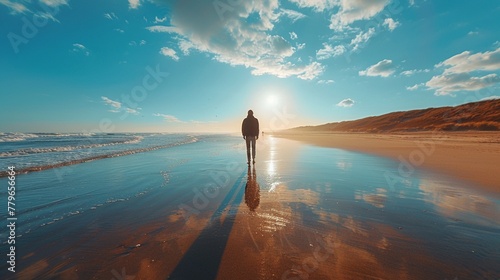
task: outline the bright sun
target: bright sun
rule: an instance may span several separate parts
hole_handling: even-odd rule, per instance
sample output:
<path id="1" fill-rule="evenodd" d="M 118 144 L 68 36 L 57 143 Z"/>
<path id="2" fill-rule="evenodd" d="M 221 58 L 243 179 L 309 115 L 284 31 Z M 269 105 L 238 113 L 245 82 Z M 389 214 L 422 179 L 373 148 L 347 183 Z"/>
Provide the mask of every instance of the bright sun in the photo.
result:
<path id="1" fill-rule="evenodd" d="M 277 104 L 278 100 L 276 95 L 269 95 L 267 98 L 267 103 L 269 106 L 273 106 Z"/>

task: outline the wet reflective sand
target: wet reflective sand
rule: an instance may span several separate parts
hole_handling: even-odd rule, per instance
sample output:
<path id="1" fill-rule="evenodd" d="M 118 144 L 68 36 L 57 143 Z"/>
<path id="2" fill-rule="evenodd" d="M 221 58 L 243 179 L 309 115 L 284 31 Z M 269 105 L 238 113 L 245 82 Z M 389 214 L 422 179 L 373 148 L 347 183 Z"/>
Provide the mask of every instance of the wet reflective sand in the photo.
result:
<path id="1" fill-rule="evenodd" d="M 442 178 L 438 175 L 418 172 L 413 176 L 395 183 L 389 175 L 397 168 L 397 164 L 388 160 L 333 149 L 305 146 L 299 143 L 280 139 L 271 139 L 269 143 L 269 157 L 262 166 L 258 164 L 256 171 L 260 189 L 260 206 L 254 211 L 242 204 L 229 240 L 219 273 L 219 279 L 231 279 L 243 275 L 253 279 L 468 279 L 476 278 L 498 279 L 500 272 L 496 265 L 500 259 L 499 249 L 500 245 L 500 200 L 475 191 L 473 187 Z M 246 257 L 242 263 L 241 255 Z"/>
<path id="2" fill-rule="evenodd" d="M 245 163 L 242 140 L 230 137 L 191 145 L 189 149 L 157 151 L 144 155 L 129 156 L 129 162 L 148 162 L 149 177 L 135 183 L 158 185 L 165 183 L 165 176 L 151 170 L 166 159 L 172 160 L 165 186 L 151 189 L 148 193 L 71 217 L 27 234 L 20 255 L 23 261 L 18 277 L 43 279 L 56 276 L 62 279 L 163 279 L 497 279 L 500 275 L 500 199 L 438 174 L 416 171 L 409 177 L 397 177 L 397 161 L 336 149 L 316 147 L 293 141 L 266 136 L 258 141 L 257 163 L 249 168 Z M 98 170 L 94 161 L 88 168 Z"/>

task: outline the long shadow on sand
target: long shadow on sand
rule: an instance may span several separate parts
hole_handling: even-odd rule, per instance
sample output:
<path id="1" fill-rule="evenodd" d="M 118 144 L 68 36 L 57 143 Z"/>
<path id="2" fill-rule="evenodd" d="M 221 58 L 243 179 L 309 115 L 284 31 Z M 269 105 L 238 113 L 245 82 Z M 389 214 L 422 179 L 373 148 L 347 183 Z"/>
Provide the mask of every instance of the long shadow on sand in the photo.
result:
<path id="1" fill-rule="evenodd" d="M 232 187 L 218 208 L 212 216 L 209 223 L 204 229 L 185 254 L 174 270 L 167 279 L 216 279 L 221 259 L 225 249 L 228 238 L 234 223 L 234 218 L 243 199 L 245 181 L 244 183 L 245 172 L 243 172 Z M 223 217 L 224 210 L 230 205 L 229 212 Z"/>

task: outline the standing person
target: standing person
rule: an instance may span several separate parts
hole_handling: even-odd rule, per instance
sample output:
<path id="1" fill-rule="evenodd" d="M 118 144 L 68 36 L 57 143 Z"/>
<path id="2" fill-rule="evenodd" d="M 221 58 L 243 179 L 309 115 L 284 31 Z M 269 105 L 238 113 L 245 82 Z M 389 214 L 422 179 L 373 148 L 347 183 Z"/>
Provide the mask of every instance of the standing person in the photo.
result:
<path id="1" fill-rule="evenodd" d="M 250 147 L 251 145 L 253 162 L 255 165 L 256 145 L 256 141 L 259 136 L 259 124 L 258 119 L 253 116 L 253 111 L 249 109 L 247 117 L 243 120 L 242 127 L 242 133 L 243 137 L 246 141 L 247 155 L 247 164 L 250 164 Z"/>

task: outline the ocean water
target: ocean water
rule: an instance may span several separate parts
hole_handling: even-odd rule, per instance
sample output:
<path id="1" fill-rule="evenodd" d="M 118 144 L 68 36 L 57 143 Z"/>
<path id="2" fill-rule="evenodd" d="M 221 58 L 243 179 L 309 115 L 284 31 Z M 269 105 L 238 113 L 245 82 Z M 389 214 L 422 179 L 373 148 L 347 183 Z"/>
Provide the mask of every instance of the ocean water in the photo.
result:
<path id="1" fill-rule="evenodd" d="M 123 279 L 125 275 L 141 279 L 199 279 L 292 279 L 299 276 L 308 279 L 335 279 L 336 274 L 362 277 L 421 279 L 498 279 L 500 258 L 500 197 L 479 191 L 476 186 L 424 170 L 416 170 L 407 176 L 398 175 L 398 162 L 387 159 L 336 149 L 323 148 L 266 136 L 258 140 L 257 162 L 254 167 L 247 168 L 244 142 L 240 136 L 225 135 L 149 134 L 1 134 L 0 161 L 3 170 L 11 165 L 31 172 L 16 175 L 16 274 L 7 271 L 6 256 L 8 231 L 0 231 L 2 260 L 0 279 L 49 279 L 54 277 L 70 279 Z M 335 247 L 312 267 L 306 265 L 315 251 L 326 240 Z M 2 176 L 0 194 L 6 200 L 8 180 Z M 7 221 L 6 201 L 0 211 L 0 219 Z M 57 163 L 59 167 L 33 172 L 34 167 L 50 167 Z"/>
<path id="2" fill-rule="evenodd" d="M 0 133 L 0 170 L 5 170 L 9 166 L 15 164 L 16 168 L 20 170 L 38 167 L 43 168 L 47 166 L 59 164 L 64 165 L 68 165 L 87 160 L 98 159 L 106 157 L 112 157 L 164 148 L 174 145 L 180 145 L 195 141 L 195 137 L 187 135 L 169 134 L 129 134 L 111 133 L 107 134 L 97 133 L 79 133 L 71 134 L 49 133 Z"/>

